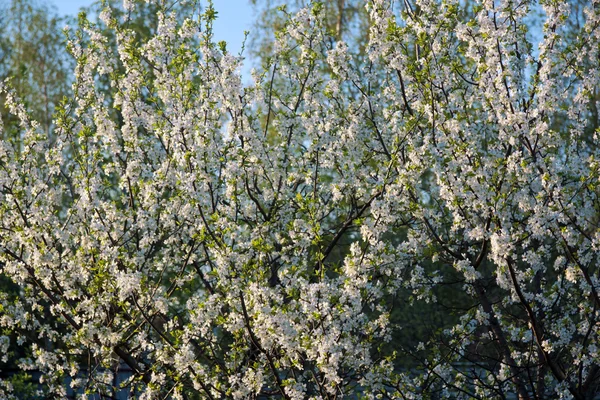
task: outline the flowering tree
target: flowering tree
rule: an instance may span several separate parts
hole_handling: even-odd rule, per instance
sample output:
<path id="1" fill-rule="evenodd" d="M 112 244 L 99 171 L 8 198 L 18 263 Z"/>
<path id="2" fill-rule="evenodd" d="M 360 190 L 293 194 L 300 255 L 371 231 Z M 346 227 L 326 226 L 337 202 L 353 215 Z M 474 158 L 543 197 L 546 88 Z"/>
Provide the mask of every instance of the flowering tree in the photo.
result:
<path id="1" fill-rule="evenodd" d="M 345 44 L 327 38 L 321 4 L 315 3 L 289 19 L 279 34 L 268 70 L 253 73 L 253 85 L 243 86 L 239 74 L 240 60 L 211 42 L 212 7 L 197 19 L 182 22 L 160 2 L 157 33 L 145 41 L 106 7 L 100 17 L 117 38 L 118 50 L 109 45 L 104 29 L 81 18 L 78 30 L 70 34 L 69 49 L 77 62 L 73 98 L 65 101 L 55 117 L 56 131 L 51 141 L 5 86 L 6 106 L 22 122 L 19 134 L 3 133 L 0 151 L 0 247 L 2 275 L 21 289 L 0 297 L 0 353 L 5 363 L 17 347 L 28 349 L 17 367 L 42 372 L 40 389 L 48 396 L 67 396 L 67 386 L 110 398 L 123 388 L 144 398 L 424 398 L 593 398 L 600 385 L 598 266 L 600 251 L 597 132 L 584 138 L 599 80 L 600 2 L 590 1 L 574 40 L 563 40 L 570 5 L 560 1 L 542 1 L 541 41 L 533 41 L 530 2 L 484 1 L 465 14 L 454 0 L 418 0 L 396 16 L 393 1 L 367 1 L 371 29 L 364 61 L 353 61 Z M 451 305 L 455 316 L 416 340 L 400 340 L 403 331 L 420 322 L 397 310 L 437 310 Z M 0 383 L 3 397 L 18 397 L 7 378 Z M 110 101 L 97 86 L 100 79 L 110 82 Z M 120 369 L 131 370 L 130 380 L 116 382 Z"/>

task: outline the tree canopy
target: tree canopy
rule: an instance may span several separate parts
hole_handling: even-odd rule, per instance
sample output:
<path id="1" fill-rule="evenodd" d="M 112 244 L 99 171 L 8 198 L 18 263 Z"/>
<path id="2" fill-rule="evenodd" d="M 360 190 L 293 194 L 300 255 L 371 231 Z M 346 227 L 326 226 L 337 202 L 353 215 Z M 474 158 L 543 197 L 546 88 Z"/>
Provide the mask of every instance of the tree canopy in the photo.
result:
<path id="1" fill-rule="evenodd" d="M 598 94 L 600 50 L 600 2 L 486 0 L 466 3 L 455 0 L 368 0 L 363 11 L 369 32 L 360 52 L 332 27 L 326 4 L 314 1 L 286 16 L 277 30 L 269 59 L 246 86 L 240 76 L 241 59 L 212 42 L 213 7 L 173 10 L 171 2 L 155 1 L 156 27 L 141 33 L 131 21 L 139 4 L 125 0 L 121 11 L 107 4 L 96 24 L 80 14 L 78 26 L 66 30 L 68 50 L 76 62 L 73 92 L 57 109 L 51 135 L 21 101 L 9 82 L 1 84 L 2 101 L 17 123 L 9 134 L 0 126 L 0 273 L 16 290 L 0 292 L 0 366 L 33 373 L 32 396 L 116 398 L 124 392 L 139 398 L 219 399 L 464 398 L 499 399 L 594 398 L 600 387 L 599 204 Z M 15 385 L 24 375 L 2 375 L 0 397 L 20 398 Z"/>

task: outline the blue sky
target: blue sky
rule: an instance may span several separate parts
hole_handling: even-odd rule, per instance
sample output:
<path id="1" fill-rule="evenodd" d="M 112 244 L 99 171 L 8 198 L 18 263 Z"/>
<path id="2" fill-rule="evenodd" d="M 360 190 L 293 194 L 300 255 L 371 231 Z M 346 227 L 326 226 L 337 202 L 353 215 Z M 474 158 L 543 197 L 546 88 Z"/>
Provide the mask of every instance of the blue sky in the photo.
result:
<path id="1" fill-rule="evenodd" d="M 253 13 L 248 0 L 213 0 L 215 8 L 218 12 L 218 18 L 214 26 L 215 41 L 225 40 L 228 44 L 228 50 L 235 54 L 239 53 L 244 37 L 244 31 L 251 28 L 253 17 Z M 55 4 L 61 14 L 67 14 L 76 15 L 81 7 L 90 5 L 94 0 L 50 0 L 48 1 Z M 207 5 L 207 0 L 202 2 Z"/>

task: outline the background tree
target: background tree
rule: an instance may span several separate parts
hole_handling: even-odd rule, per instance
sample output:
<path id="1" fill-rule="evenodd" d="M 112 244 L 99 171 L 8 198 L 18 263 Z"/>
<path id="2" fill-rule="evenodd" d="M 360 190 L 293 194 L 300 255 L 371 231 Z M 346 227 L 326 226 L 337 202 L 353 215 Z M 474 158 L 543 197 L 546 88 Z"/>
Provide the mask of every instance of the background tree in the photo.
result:
<path id="1" fill-rule="evenodd" d="M 363 52 L 368 41 L 369 23 L 369 16 L 364 6 L 364 2 L 352 0 L 336 0 L 334 1 L 323 2 L 323 26 L 330 35 L 330 40 L 343 40 L 349 43 L 358 53 Z M 252 31 L 250 44 L 251 54 L 254 58 L 261 59 L 272 54 L 275 34 L 283 28 L 290 15 L 307 6 L 309 2 L 302 0 L 250 0 L 257 18 Z"/>
<path id="2" fill-rule="evenodd" d="M 52 117 L 56 107 L 70 91 L 72 62 L 65 50 L 65 43 L 62 31 L 69 18 L 59 16 L 55 8 L 46 3 L 29 0 L 14 0 L 0 4 L 1 27 L 0 32 L 0 79 L 11 78 L 11 84 L 34 117 L 41 125 L 48 135 L 53 128 Z M 8 113 L 4 110 L 2 114 L 6 128 L 14 121 L 8 120 Z"/>

